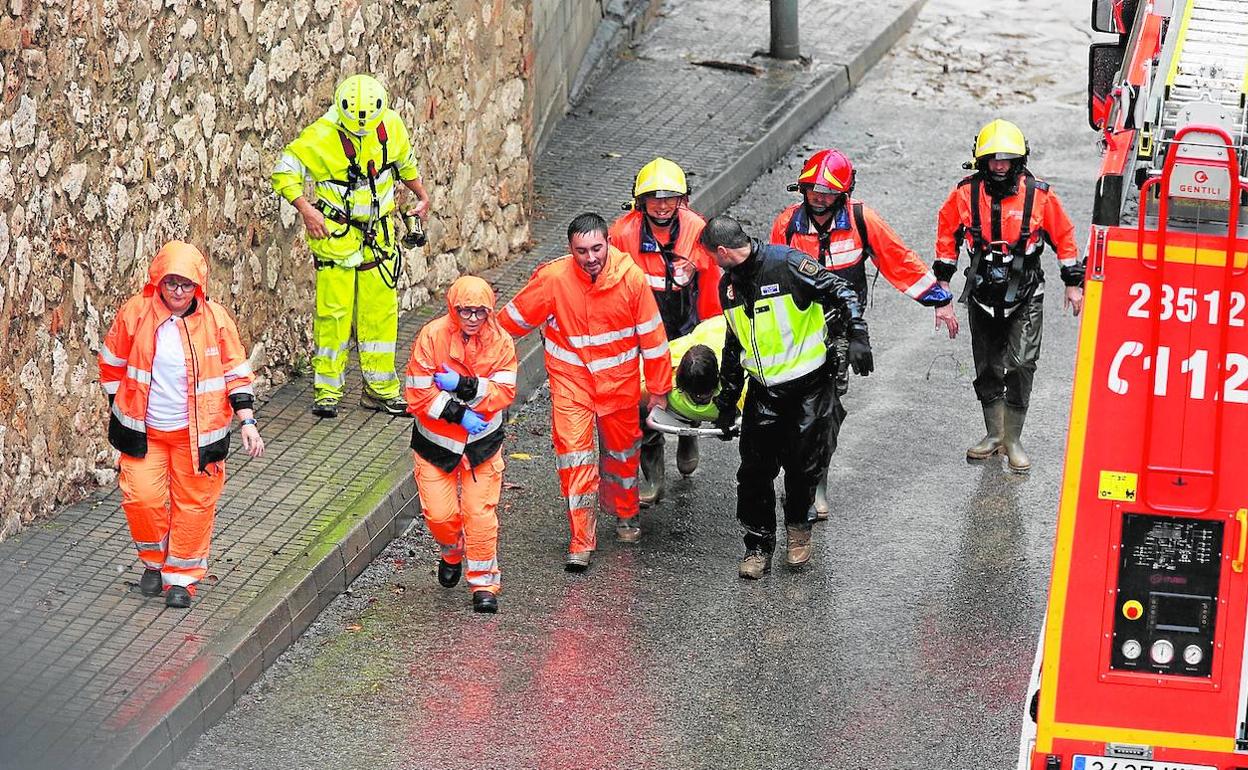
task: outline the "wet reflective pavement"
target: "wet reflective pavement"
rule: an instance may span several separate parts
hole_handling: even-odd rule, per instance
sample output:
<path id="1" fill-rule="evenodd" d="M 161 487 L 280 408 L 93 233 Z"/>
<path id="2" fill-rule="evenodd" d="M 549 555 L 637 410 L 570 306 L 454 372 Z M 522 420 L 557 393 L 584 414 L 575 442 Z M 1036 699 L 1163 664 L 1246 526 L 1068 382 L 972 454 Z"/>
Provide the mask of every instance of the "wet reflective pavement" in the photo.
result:
<path id="1" fill-rule="evenodd" d="M 612 520 L 600 520 L 600 549 L 584 576 L 562 572 L 567 526 L 549 442 L 549 403 L 541 396 L 519 413 L 511 429 L 500 549 L 504 588 L 497 617 L 472 615 L 467 589 L 441 590 L 434 579 L 435 548 L 419 530 L 397 541 L 178 765 L 184 768 L 720 768 L 1000 768 L 1013 766 L 1027 678 L 1045 600 L 1077 325 L 1063 313 L 1055 260 L 1048 253 L 1045 345 L 1025 437 L 1036 468 L 1030 477 L 1011 476 L 996 462 L 968 466 L 962 451 L 982 434 L 967 330 L 953 343 L 933 333 L 931 314 L 879 281 L 868 316 L 878 369 L 870 378 L 852 378 L 847 420 L 831 474 L 833 518 L 816 528 L 814 563 L 799 573 L 777 564 L 767 579 L 750 584 L 735 577 L 742 546 L 733 513 L 736 445 L 704 440 L 702 466 L 692 479 L 674 478 L 674 442 L 667 447 L 668 496 L 643 514 L 644 540 L 635 546 L 613 543 Z M 960 0 L 933 0 L 897 51 L 732 208 L 760 237 L 792 195 L 784 190 L 809 150 L 834 144 L 859 164 L 858 196 L 878 210 L 929 263 L 936 210 L 953 184 L 978 126 L 999 114 L 1022 124 L 1033 146 L 1032 169 L 1056 187 L 1085 241 L 1098 154 L 1083 112 L 1086 2 L 1002 0 L 989 15 Z"/>

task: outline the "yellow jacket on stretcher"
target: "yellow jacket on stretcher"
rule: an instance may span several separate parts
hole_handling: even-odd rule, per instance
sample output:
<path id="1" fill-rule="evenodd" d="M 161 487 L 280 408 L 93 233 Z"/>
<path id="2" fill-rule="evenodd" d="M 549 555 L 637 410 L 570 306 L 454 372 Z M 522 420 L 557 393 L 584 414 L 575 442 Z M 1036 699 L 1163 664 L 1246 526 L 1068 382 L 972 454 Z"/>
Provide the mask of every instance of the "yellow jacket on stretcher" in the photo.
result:
<path id="1" fill-rule="evenodd" d="M 673 374 L 673 387 L 668 396 L 667 411 L 689 422 L 714 422 L 720 413 L 713 403 L 713 397 L 718 391 L 718 385 L 710 395 L 712 400 L 700 405 L 683 387 L 678 372 L 685 354 L 694 346 L 701 345 L 708 347 L 714 354 L 717 364 L 720 358 L 726 331 L 726 320 L 722 314 L 700 322 L 690 333 L 669 342 L 669 352 L 671 357 Z M 744 389 L 737 408 L 743 407 L 745 396 Z"/>

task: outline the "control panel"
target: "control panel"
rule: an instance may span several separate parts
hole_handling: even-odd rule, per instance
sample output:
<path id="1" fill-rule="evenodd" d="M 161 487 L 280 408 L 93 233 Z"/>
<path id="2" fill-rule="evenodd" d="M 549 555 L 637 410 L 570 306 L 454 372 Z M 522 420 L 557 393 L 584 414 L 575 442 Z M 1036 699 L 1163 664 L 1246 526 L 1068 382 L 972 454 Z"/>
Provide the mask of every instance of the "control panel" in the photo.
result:
<path id="1" fill-rule="evenodd" d="M 1224 523 L 1213 520 L 1125 513 L 1123 521 L 1111 660 L 1111 669 L 1193 677 L 1210 677 L 1221 567 Z"/>

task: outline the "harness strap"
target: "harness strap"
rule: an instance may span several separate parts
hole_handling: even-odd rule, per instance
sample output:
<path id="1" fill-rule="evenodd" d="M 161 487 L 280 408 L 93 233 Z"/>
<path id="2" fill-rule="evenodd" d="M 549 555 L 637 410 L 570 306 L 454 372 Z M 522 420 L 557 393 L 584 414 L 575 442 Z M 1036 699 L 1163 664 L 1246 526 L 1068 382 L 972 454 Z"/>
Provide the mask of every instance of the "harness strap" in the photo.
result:
<path id="1" fill-rule="evenodd" d="M 1018 290 L 1026 270 L 1027 252 L 1027 245 L 1031 236 L 1031 222 L 1035 193 L 1035 186 L 1030 176 L 1024 179 L 1025 187 L 1024 200 L 1019 238 L 1011 249 L 1014 257 L 1011 265 L 1009 282 L 1005 296 L 1003 301 L 1007 307 L 1014 304 L 1017 298 Z"/>
<path id="2" fill-rule="evenodd" d="M 970 236 L 970 243 L 971 261 L 966 273 L 966 279 L 963 290 L 958 300 L 959 303 L 968 303 L 974 284 L 974 276 L 978 275 L 983 258 L 987 250 L 982 233 L 982 221 L 980 207 L 980 192 L 982 184 L 981 180 L 977 174 L 970 181 L 970 215 L 971 219 Z"/>

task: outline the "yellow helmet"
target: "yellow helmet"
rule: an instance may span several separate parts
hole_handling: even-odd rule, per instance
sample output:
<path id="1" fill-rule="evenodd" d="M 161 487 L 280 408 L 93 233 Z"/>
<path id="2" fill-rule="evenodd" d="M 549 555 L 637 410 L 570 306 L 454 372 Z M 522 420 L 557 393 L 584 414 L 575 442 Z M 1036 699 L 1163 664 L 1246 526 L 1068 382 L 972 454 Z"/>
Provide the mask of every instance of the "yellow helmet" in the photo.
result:
<path id="1" fill-rule="evenodd" d="M 357 135 L 363 135 L 376 128 L 387 106 L 387 95 L 383 86 L 374 78 L 368 75 L 358 74 L 346 78 L 335 91 L 334 99 L 340 125 Z"/>
<path id="2" fill-rule="evenodd" d="M 1023 133 L 1017 125 L 1002 119 L 996 119 L 985 125 L 978 133 L 975 141 L 974 154 L 975 159 L 994 159 L 1003 160 L 1027 157 L 1029 150 Z"/>
<path id="3" fill-rule="evenodd" d="M 636 177 L 633 194 L 635 199 L 648 194 L 661 198 L 686 196 L 688 192 L 685 174 L 679 165 L 663 157 L 657 157 L 642 167 Z"/>

